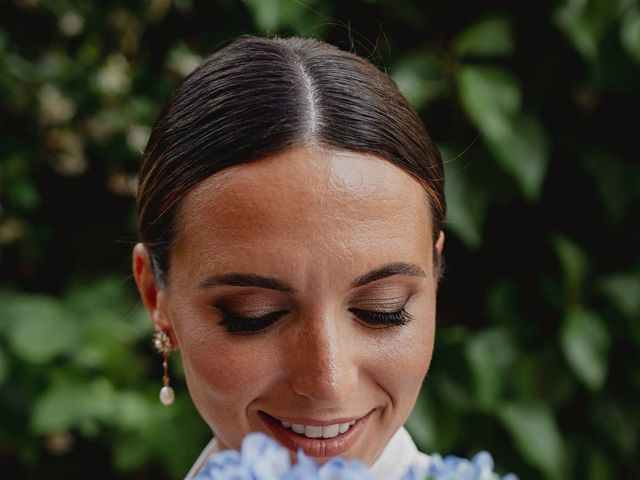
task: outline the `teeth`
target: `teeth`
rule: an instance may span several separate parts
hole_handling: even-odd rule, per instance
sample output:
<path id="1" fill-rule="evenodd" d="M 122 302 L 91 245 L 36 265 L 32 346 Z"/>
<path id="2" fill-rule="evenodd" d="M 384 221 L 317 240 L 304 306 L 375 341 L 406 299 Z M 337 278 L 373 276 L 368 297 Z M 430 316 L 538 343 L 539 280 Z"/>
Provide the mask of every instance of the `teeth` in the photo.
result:
<path id="1" fill-rule="evenodd" d="M 306 437 L 311 438 L 318 438 L 322 437 L 323 431 L 323 427 L 321 426 L 305 426 L 304 433 Z"/>
<path id="2" fill-rule="evenodd" d="M 331 438 L 336 437 L 339 433 L 339 429 L 340 425 L 338 424 L 333 424 L 335 425 L 331 425 L 323 427 L 322 432 L 322 437 L 325 438 Z"/>
<path id="3" fill-rule="evenodd" d="M 297 424 L 292 424 L 288 422 L 281 421 L 281 425 L 285 428 L 289 428 L 294 432 L 301 435 L 304 435 L 309 438 L 333 438 L 341 434 L 345 434 L 356 421 L 345 423 L 322 426 L 317 426 Z"/>

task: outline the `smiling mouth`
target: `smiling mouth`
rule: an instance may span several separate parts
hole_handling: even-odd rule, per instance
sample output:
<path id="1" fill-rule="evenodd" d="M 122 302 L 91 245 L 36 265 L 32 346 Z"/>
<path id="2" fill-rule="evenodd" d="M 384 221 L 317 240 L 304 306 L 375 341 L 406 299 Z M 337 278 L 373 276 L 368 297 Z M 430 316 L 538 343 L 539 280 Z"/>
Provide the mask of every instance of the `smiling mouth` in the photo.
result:
<path id="1" fill-rule="evenodd" d="M 308 455 L 314 457 L 328 457 L 341 455 L 351 448 L 363 432 L 366 423 L 372 412 L 355 420 L 343 419 L 336 419 L 334 424 L 317 425 L 321 422 L 298 420 L 291 419 L 283 420 L 272 416 L 263 411 L 258 411 L 259 415 L 276 439 L 286 447 L 295 452 L 300 448 Z M 308 423 L 316 423 L 315 425 Z"/>

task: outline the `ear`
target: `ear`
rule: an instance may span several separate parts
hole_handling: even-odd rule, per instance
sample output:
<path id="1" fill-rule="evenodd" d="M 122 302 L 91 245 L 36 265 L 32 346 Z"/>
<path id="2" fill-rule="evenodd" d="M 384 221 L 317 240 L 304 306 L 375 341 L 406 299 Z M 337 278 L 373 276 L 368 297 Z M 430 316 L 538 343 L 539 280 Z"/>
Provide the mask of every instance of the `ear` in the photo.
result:
<path id="1" fill-rule="evenodd" d="M 165 331 L 171 339 L 174 348 L 177 348 L 177 343 L 172 324 L 167 311 L 166 298 L 166 290 L 158 285 L 153 271 L 152 264 L 149 252 L 143 243 L 137 243 L 133 250 L 133 273 L 141 299 L 156 329 Z"/>
<path id="2" fill-rule="evenodd" d="M 437 241 L 436 242 L 435 248 L 439 255 L 442 255 L 444 246 L 445 236 L 444 231 L 441 230 Z"/>
<path id="3" fill-rule="evenodd" d="M 443 276 L 445 267 L 444 257 L 442 256 L 444 246 L 445 236 L 444 232 L 441 230 L 439 234 L 438 238 L 434 246 L 433 252 L 434 258 L 434 269 L 435 275 L 437 280 L 436 285 L 438 285 Z"/>

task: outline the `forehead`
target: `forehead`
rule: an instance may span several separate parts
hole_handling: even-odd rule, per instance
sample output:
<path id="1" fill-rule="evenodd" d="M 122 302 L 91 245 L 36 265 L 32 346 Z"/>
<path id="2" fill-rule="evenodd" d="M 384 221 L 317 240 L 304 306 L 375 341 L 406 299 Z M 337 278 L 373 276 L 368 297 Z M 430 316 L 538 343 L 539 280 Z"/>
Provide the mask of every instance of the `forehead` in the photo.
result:
<path id="1" fill-rule="evenodd" d="M 338 255 L 340 251 L 358 252 L 373 247 L 415 249 L 418 245 L 420 252 L 431 247 L 431 221 L 426 193 L 413 177 L 388 161 L 369 155 L 345 151 L 326 150 L 308 147 L 292 149 L 265 159 L 228 168 L 201 182 L 184 199 L 178 218 L 178 236 L 173 253 L 183 255 L 204 252 L 221 260 L 238 254 L 234 261 L 248 261 L 247 253 L 272 253 L 282 258 L 283 249 Z"/>

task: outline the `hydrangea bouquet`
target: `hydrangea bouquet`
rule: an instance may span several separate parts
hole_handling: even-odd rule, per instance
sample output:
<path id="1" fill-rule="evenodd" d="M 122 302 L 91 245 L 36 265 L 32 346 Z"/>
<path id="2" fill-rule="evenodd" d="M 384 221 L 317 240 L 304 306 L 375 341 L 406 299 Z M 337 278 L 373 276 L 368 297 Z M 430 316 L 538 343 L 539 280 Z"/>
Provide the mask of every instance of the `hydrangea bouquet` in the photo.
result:
<path id="1" fill-rule="evenodd" d="M 338 457 L 321 466 L 301 451 L 298 452 L 298 462 L 292 465 L 288 451 L 267 435 L 260 433 L 252 433 L 243 440 L 240 452 L 229 450 L 223 451 L 213 456 L 196 477 L 196 480 L 372 480 L 372 475 L 366 465 L 356 460 L 346 461 Z M 488 452 L 480 452 L 470 460 L 452 456 L 443 457 L 438 454 L 431 454 L 431 461 L 427 470 L 412 467 L 403 475 L 402 480 L 517 480 L 516 476 L 512 474 L 501 477 L 493 471 L 493 459 Z"/>

